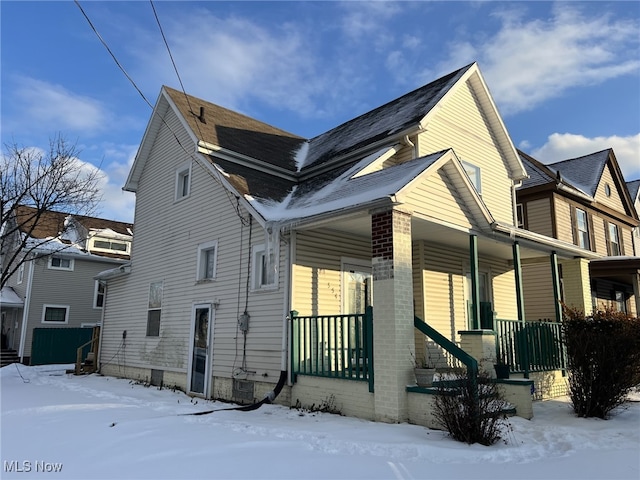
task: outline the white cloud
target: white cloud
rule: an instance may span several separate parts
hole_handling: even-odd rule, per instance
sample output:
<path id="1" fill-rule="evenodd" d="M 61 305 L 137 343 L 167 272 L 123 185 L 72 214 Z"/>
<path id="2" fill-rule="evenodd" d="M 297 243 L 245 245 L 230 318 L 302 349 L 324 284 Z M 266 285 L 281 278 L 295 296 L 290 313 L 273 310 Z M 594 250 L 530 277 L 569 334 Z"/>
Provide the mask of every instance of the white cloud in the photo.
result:
<path id="1" fill-rule="evenodd" d="M 640 134 L 624 137 L 616 136 L 588 138 L 581 135 L 566 133 L 554 133 L 548 137 L 547 142 L 541 147 L 532 151 L 532 156 L 544 163 L 549 163 L 577 157 L 606 149 L 612 148 L 626 181 L 640 178 Z"/>
<path id="2" fill-rule="evenodd" d="M 99 217 L 114 220 L 129 222 L 133 222 L 135 206 L 135 194 L 131 192 L 126 192 L 122 190 L 134 160 L 137 149 L 137 145 L 117 145 L 110 144 L 95 147 L 95 150 L 99 150 L 108 161 L 102 163 L 99 168 L 103 175 L 100 187 L 102 194 L 102 200 L 99 207 Z"/>
<path id="3" fill-rule="evenodd" d="M 520 7 L 506 11 L 500 11 L 495 14 L 502 22 L 500 29 L 494 34 L 484 38 L 472 45 L 468 40 L 455 40 L 448 45 L 449 58 L 439 64 L 436 73 L 445 73 L 477 59 L 501 112 L 506 115 L 528 110 L 547 100 L 559 97 L 569 88 L 602 84 L 606 80 L 637 72 L 640 68 L 638 53 L 640 39 L 637 32 L 640 27 L 637 21 L 622 19 L 614 19 L 605 13 L 589 18 L 573 5 L 559 5 L 554 8 L 551 17 L 547 19 L 523 19 Z M 426 75 L 433 77 L 433 71 L 426 71 Z"/>
<path id="4" fill-rule="evenodd" d="M 192 11 L 163 20 L 166 35 L 183 82 L 189 93 L 199 96 L 233 109 L 241 110 L 249 101 L 257 99 L 269 104 L 297 111 L 303 114 L 315 111 L 313 97 L 329 90 L 331 86 L 330 76 L 322 70 L 309 52 L 313 49 L 312 40 L 294 25 L 284 25 L 268 29 L 246 19 L 237 17 L 219 18 L 205 10 Z M 144 78 L 143 82 L 152 82 L 157 93 L 160 81 L 179 88 L 179 84 L 163 43 L 157 41 L 157 36 L 139 32 L 142 39 L 133 52 L 137 59 L 135 78 Z M 207 25 L 207 29 L 193 28 L 194 25 Z"/>
<path id="5" fill-rule="evenodd" d="M 19 85 L 15 91 L 15 99 L 10 100 L 20 105 L 15 117 L 11 119 L 10 124 L 16 123 L 22 126 L 30 125 L 39 131 L 56 131 L 93 133 L 106 129 L 109 123 L 110 116 L 107 109 L 98 101 L 92 98 L 73 93 L 62 86 L 28 77 L 20 77 L 16 80 Z"/>

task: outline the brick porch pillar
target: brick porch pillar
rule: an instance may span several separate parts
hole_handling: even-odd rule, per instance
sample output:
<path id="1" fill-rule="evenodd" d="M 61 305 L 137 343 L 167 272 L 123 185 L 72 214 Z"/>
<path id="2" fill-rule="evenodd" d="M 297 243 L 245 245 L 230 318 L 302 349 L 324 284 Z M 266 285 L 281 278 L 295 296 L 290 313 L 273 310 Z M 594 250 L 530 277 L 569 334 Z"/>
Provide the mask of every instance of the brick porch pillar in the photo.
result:
<path id="1" fill-rule="evenodd" d="M 411 355 L 415 348 L 413 317 L 412 245 L 411 238 L 411 215 L 398 210 L 372 211 L 372 240 L 373 296 L 374 367 L 375 375 L 375 420 L 393 423 L 406 421 L 408 417 L 408 399 L 405 386 L 413 382 L 413 361 Z"/>
<path id="2" fill-rule="evenodd" d="M 592 302 L 589 269 L 589 261 L 582 258 L 562 261 L 562 275 L 564 295 L 564 302 L 567 306 L 576 308 L 583 311 L 587 315 L 592 314 Z"/>

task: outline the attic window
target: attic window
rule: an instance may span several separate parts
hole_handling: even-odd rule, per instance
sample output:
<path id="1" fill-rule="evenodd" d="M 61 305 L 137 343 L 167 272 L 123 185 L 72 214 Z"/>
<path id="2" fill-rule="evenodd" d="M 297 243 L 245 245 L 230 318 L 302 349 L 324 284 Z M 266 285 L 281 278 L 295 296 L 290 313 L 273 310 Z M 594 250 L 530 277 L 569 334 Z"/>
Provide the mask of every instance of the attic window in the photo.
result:
<path id="1" fill-rule="evenodd" d="M 128 252 L 128 243 L 104 239 L 95 239 L 93 243 L 94 249 L 121 252 Z"/>
<path id="2" fill-rule="evenodd" d="M 465 161 L 461 161 L 462 165 L 470 180 L 472 184 L 475 188 L 478 194 L 480 195 L 482 194 L 481 181 L 481 172 L 480 167 Z"/>
<path id="3" fill-rule="evenodd" d="M 190 192 L 191 170 L 191 162 L 186 162 L 176 169 L 175 194 L 175 199 L 176 201 L 180 200 L 189 196 Z"/>
<path id="4" fill-rule="evenodd" d="M 611 196 L 611 188 L 609 184 L 608 183 L 604 185 L 606 186 L 604 187 L 606 196 L 609 197 Z"/>

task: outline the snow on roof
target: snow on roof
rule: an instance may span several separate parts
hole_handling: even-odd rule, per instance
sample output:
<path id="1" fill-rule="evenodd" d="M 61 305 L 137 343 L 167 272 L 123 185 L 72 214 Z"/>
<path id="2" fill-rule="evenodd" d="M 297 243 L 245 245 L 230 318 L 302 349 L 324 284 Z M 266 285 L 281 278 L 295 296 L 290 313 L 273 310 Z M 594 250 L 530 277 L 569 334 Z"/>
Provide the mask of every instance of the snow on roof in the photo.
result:
<path id="1" fill-rule="evenodd" d="M 337 177 L 333 178 L 317 189 L 296 188 L 281 202 L 266 201 L 248 196 L 247 198 L 258 212 L 268 221 L 288 221 L 315 216 L 321 214 L 338 211 L 348 208 L 366 204 L 395 195 L 404 187 L 444 155 L 443 151 L 380 170 L 353 178 L 353 174 L 375 159 L 380 152 L 376 152 L 361 160 L 352 164 Z"/>
<path id="2" fill-rule="evenodd" d="M 22 307 L 24 304 L 23 300 L 21 299 L 11 287 L 5 286 L 0 289 L 0 306 L 7 307 Z"/>

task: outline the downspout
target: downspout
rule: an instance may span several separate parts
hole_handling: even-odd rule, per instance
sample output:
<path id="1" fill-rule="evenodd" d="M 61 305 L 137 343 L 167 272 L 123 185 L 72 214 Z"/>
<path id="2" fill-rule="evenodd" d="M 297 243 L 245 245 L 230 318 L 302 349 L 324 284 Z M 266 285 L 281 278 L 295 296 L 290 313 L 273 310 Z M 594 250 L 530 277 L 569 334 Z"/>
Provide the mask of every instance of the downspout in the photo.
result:
<path id="1" fill-rule="evenodd" d="M 409 139 L 409 135 L 408 134 L 403 137 L 403 143 L 408 146 L 409 146 L 413 149 L 412 158 L 413 159 L 417 158 L 417 148 L 415 144 Z"/>
<path id="2" fill-rule="evenodd" d="M 97 281 L 103 285 L 104 285 L 103 302 L 100 325 L 100 335 L 98 347 L 98 358 L 95 359 L 96 363 L 98 366 L 98 373 L 102 372 L 101 371 L 101 367 L 100 358 L 102 354 L 102 345 L 104 334 L 103 336 L 104 328 L 104 321 L 107 302 L 108 285 L 107 281 L 99 280 Z"/>
<path id="3" fill-rule="evenodd" d="M 512 207 L 513 225 L 518 226 L 517 211 L 517 202 L 516 189 L 520 187 L 522 185 L 522 181 L 513 182 L 512 180 L 511 194 L 512 192 Z"/>
<path id="4" fill-rule="evenodd" d="M 292 265 L 291 261 L 292 257 L 292 252 L 295 241 L 295 231 L 291 231 L 287 249 L 285 249 L 285 268 L 283 273 L 284 275 L 284 298 L 282 332 L 281 371 L 283 372 L 287 370 L 288 360 L 288 336 L 289 318 L 292 296 L 290 289 L 292 270 Z"/>
<path id="5" fill-rule="evenodd" d="M 21 364 L 23 362 L 24 354 L 24 345 L 26 341 L 26 334 L 28 321 L 32 287 L 34 270 L 34 264 L 35 260 L 29 260 L 29 277 L 27 282 L 27 286 L 24 306 L 23 310 L 23 314 L 21 330 L 20 342 L 18 355 L 19 355 Z"/>

